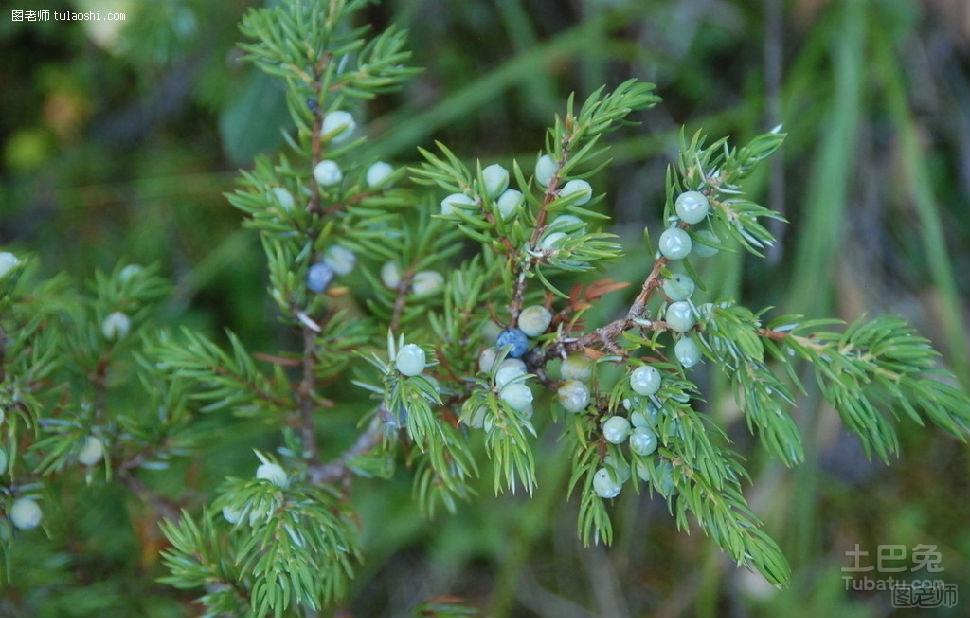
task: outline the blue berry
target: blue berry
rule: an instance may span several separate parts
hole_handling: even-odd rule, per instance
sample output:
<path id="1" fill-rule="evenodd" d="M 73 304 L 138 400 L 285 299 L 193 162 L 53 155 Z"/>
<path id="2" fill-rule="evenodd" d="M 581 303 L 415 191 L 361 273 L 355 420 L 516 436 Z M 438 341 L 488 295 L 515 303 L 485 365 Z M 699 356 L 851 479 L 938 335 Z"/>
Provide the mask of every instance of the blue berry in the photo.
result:
<path id="1" fill-rule="evenodd" d="M 694 281 L 689 276 L 682 274 L 676 274 L 672 277 L 664 280 L 662 288 L 665 295 L 672 300 L 677 301 L 681 301 L 686 300 L 691 297 L 694 291 L 695 287 Z M 694 252 L 698 252 L 696 248 Z"/>
<path id="2" fill-rule="evenodd" d="M 307 286 L 310 291 L 317 294 L 323 293 L 328 289 L 334 278 L 334 272 L 330 265 L 324 262 L 319 262 L 312 265 L 309 270 L 307 276 Z"/>
<path id="3" fill-rule="evenodd" d="M 667 324 L 673 331 L 682 333 L 690 330 L 694 325 L 694 317 L 691 305 L 685 301 L 677 301 L 670 304 L 667 309 L 665 315 Z"/>
<path id="4" fill-rule="evenodd" d="M 648 456 L 655 452 L 657 445 L 657 437 L 654 431 L 647 427 L 637 427 L 632 432 L 629 439 L 629 444 L 632 451 L 641 456 Z"/>
<path id="5" fill-rule="evenodd" d="M 699 223 L 706 218 L 710 209 L 709 199 L 702 193 L 698 191 L 686 191 L 677 197 L 675 203 L 675 209 L 677 214 L 684 222 L 692 225 Z"/>
<path id="6" fill-rule="evenodd" d="M 666 229 L 659 238 L 658 247 L 662 255 L 671 260 L 681 260 L 687 257 L 690 253 L 692 249 L 692 240 L 688 233 L 679 228 L 675 227 Z"/>
<path id="7" fill-rule="evenodd" d="M 520 358 L 525 354 L 529 346 L 528 336 L 520 330 L 516 328 L 511 328 L 503 331 L 496 337 L 496 348 L 500 349 L 509 348 L 508 355 L 514 358 Z"/>
<path id="8" fill-rule="evenodd" d="M 688 336 L 681 339 L 675 344 L 674 352 L 676 357 L 682 366 L 688 369 L 693 367 L 700 361 L 701 355 L 700 350 L 693 338 Z"/>

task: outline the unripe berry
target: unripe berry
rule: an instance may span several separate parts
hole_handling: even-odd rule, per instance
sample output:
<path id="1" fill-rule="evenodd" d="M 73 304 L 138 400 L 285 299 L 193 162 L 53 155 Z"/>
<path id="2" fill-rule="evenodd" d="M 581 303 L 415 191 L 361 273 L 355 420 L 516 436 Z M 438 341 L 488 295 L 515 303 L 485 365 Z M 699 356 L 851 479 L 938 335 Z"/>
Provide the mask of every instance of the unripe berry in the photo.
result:
<path id="1" fill-rule="evenodd" d="M 641 456 L 648 456 L 655 452 L 657 445 L 657 437 L 655 433 L 652 429 L 645 427 L 637 427 L 632 432 L 629 439 L 629 446 L 632 451 Z"/>
<path id="2" fill-rule="evenodd" d="M 488 408 L 483 405 L 477 407 L 473 414 L 466 420 L 466 424 L 474 428 L 484 428 L 485 420 L 488 413 Z"/>
<path id="3" fill-rule="evenodd" d="M 662 288 L 665 295 L 672 300 L 677 301 L 681 301 L 686 300 L 691 297 L 694 291 L 695 287 L 694 281 L 688 276 L 683 274 L 676 274 L 672 277 L 664 280 Z"/>
<path id="4" fill-rule="evenodd" d="M 505 358 L 499 365 L 500 368 L 505 367 L 513 367 L 519 370 L 523 373 L 527 371 L 527 367 L 525 363 L 521 360 L 517 358 Z"/>
<path id="5" fill-rule="evenodd" d="M 712 232 L 708 230 L 702 230 L 695 233 L 697 239 L 694 243 L 693 253 L 698 257 L 707 258 L 711 257 L 717 254 L 719 250 L 717 246 L 719 242 Z"/>
<path id="6" fill-rule="evenodd" d="M 292 210 L 295 205 L 295 200 L 291 192 L 284 188 L 278 187 L 273 189 L 272 188 L 272 193 L 277 203 L 283 210 L 288 211 Z"/>
<path id="7" fill-rule="evenodd" d="M 125 313 L 119 312 L 114 312 L 105 317 L 101 324 L 102 333 L 106 339 L 112 340 L 124 338 L 130 332 L 131 326 L 131 320 Z"/>
<path id="8" fill-rule="evenodd" d="M 694 324 L 694 317 L 691 305 L 685 301 L 677 301 L 670 304 L 667 309 L 665 316 L 667 324 L 673 331 L 682 333 L 691 330 Z"/>
<path id="9" fill-rule="evenodd" d="M 395 365 L 398 370 L 406 376 L 417 376 L 422 372 L 426 365 L 426 356 L 424 350 L 420 347 L 414 344 L 407 344 L 398 351 L 395 361 Z"/>
<path id="10" fill-rule="evenodd" d="M 32 498 L 26 497 L 22 497 L 15 500 L 12 505 L 10 511 L 9 516 L 12 523 L 16 528 L 23 530 L 30 530 L 39 526 L 43 518 L 43 514 L 38 504 Z"/>
<path id="11" fill-rule="evenodd" d="M 600 468 L 594 475 L 592 484 L 594 492 L 603 499 L 612 499 L 619 495 L 622 487 L 620 483 L 616 480 L 607 468 Z"/>
<path id="12" fill-rule="evenodd" d="M 499 197 L 496 202 L 502 220 L 507 220 L 512 217 L 519 208 L 523 202 L 523 196 L 522 192 L 515 189 L 506 189 Z"/>
<path id="13" fill-rule="evenodd" d="M 13 254 L 9 252 L 0 252 L 0 278 L 6 277 L 7 274 L 20 263 L 20 260 Z"/>
<path id="14" fill-rule="evenodd" d="M 413 293 L 418 296 L 428 296 L 438 292 L 443 285 L 444 279 L 442 275 L 436 271 L 429 271 L 417 272 L 412 279 L 411 286 Z"/>
<path id="15" fill-rule="evenodd" d="M 630 431 L 630 423 L 626 418 L 618 416 L 614 416 L 606 419 L 602 424 L 602 429 L 603 437 L 608 441 L 615 444 L 619 444 L 626 440 Z"/>
<path id="16" fill-rule="evenodd" d="M 281 488 L 287 488 L 289 480 L 286 473 L 281 466 L 272 462 L 263 462 L 258 468 L 256 474 L 257 479 L 266 480 Z"/>
<path id="17" fill-rule="evenodd" d="M 535 176 L 536 180 L 541 186 L 546 187 L 550 182 L 557 171 L 558 166 L 555 160 L 549 154 L 545 154 L 538 157 L 535 167 Z"/>
<path id="18" fill-rule="evenodd" d="M 690 253 L 692 249 L 692 241 L 688 233 L 681 229 L 676 227 L 666 229 L 659 238 L 658 247 L 662 255 L 671 260 L 681 260 L 687 257 Z"/>
<path id="19" fill-rule="evenodd" d="M 478 357 L 478 365 L 479 371 L 487 373 L 491 371 L 494 365 L 496 357 L 496 350 L 493 348 L 485 348 L 480 353 Z"/>
<path id="20" fill-rule="evenodd" d="M 577 413 L 581 412 L 587 407 L 590 397 L 589 389 L 584 383 L 577 380 L 570 380 L 561 385 L 556 392 L 560 403 L 568 412 Z"/>
<path id="21" fill-rule="evenodd" d="M 556 249 L 561 242 L 567 237 L 567 234 L 560 232 L 553 232 L 546 235 L 540 243 L 541 249 L 550 250 Z"/>
<path id="22" fill-rule="evenodd" d="M 531 390 L 527 385 L 520 383 L 512 383 L 504 387 L 500 392 L 500 398 L 508 404 L 512 409 L 522 412 L 530 409 L 533 398 Z"/>
<path id="23" fill-rule="evenodd" d="M 567 215 L 558 216 L 550 222 L 548 227 L 551 229 L 558 228 L 567 228 L 573 230 L 580 230 L 585 228 L 585 222 L 580 218 L 574 215 Z"/>
<path id="24" fill-rule="evenodd" d="M 664 459 L 658 466 L 659 476 L 659 483 L 657 489 L 662 495 L 669 496 L 675 491 L 675 484 L 673 476 L 673 466 L 671 462 Z"/>
<path id="25" fill-rule="evenodd" d="M 684 368 L 691 368 L 697 364 L 701 358 L 700 350 L 692 337 L 684 337 L 675 344 L 674 352 L 677 359 Z"/>
<path id="26" fill-rule="evenodd" d="M 583 354 L 577 353 L 569 355 L 562 363 L 561 370 L 561 375 L 564 380 L 576 380 L 585 382 L 591 378 L 593 366 L 592 361 Z"/>
<path id="27" fill-rule="evenodd" d="M 103 457 L 103 444 L 99 439 L 93 436 L 86 437 L 86 439 L 78 455 L 78 460 L 82 465 L 91 466 L 97 463 Z"/>
<path id="28" fill-rule="evenodd" d="M 459 209 L 465 209 L 475 206 L 476 202 L 473 198 L 461 193 L 454 193 L 445 197 L 440 204 L 440 214 L 445 216 L 454 214 Z"/>
<path id="29" fill-rule="evenodd" d="M 492 164 L 482 170 L 482 175 L 485 193 L 488 197 L 495 198 L 504 192 L 509 187 L 509 172 L 503 166 L 496 164 Z"/>
<path id="30" fill-rule="evenodd" d="M 503 364 L 496 371 L 494 379 L 496 386 L 501 389 L 520 376 L 524 375 L 526 372 L 525 366 L 507 365 Z"/>
<path id="31" fill-rule="evenodd" d="M 323 120 L 321 128 L 321 134 L 329 137 L 332 142 L 336 144 L 344 142 L 350 138 L 353 132 L 356 127 L 356 123 L 351 114 L 345 111 L 339 110 L 327 114 Z"/>
<path id="32" fill-rule="evenodd" d="M 397 262 L 393 261 L 387 261 L 382 266 L 380 274 L 382 281 L 386 287 L 393 289 L 397 289 L 401 281 L 401 275 L 400 268 Z"/>
<path id="33" fill-rule="evenodd" d="M 577 194 L 581 196 L 576 199 L 575 205 L 583 205 L 589 202 L 592 196 L 592 189 L 590 185 L 587 181 L 580 179 L 574 179 L 567 182 L 559 192 L 560 197 L 564 197 Z"/>
<path id="34" fill-rule="evenodd" d="M 126 282 L 143 273 L 143 269 L 141 265 L 132 263 L 134 264 L 129 264 L 122 268 L 119 274 L 120 281 Z"/>
<path id="35" fill-rule="evenodd" d="M 334 272 L 331 266 L 323 262 L 314 263 L 308 270 L 307 277 L 307 287 L 312 293 L 319 294 L 324 293 L 329 287 L 334 277 Z"/>
<path id="36" fill-rule="evenodd" d="M 349 249 L 340 245 L 332 245 L 326 252 L 324 256 L 324 262 L 330 266 L 336 275 L 344 276 L 351 273 L 356 263 L 356 255 Z"/>
<path id="37" fill-rule="evenodd" d="M 603 460 L 604 465 L 612 472 L 617 480 L 622 484 L 626 483 L 630 478 L 631 475 L 630 466 L 620 458 L 618 458 L 612 454 L 608 454 Z"/>
<path id="38" fill-rule="evenodd" d="M 641 366 L 633 370 L 630 377 L 630 384 L 632 389 L 638 394 L 644 396 L 654 395 L 658 391 L 661 384 L 661 377 L 660 373 L 656 368 L 648 366 Z"/>
<path id="39" fill-rule="evenodd" d="M 4 475 L 7 472 L 8 458 L 6 451 L 2 448 L 0 448 L 0 476 Z"/>
<path id="40" fill-rule="evenodd" d="M 524 308 L 518 318 L 517 322 L 519 329 L 529 337 L 534 337 L 543 334 L 548 328 L 551 322 L 552 314 L 544 306 L 538 305 L 534 305 Z"/>
<path id="41" fill-rule="evenodd" d="M 706 218 L 710 209 L 709 199 L 702 193 L 698 191 L 687 191 L 682 193 L 676 198 L 675 205 L 676 212 L 682 221 L 691 225 L 699 223 Z"/>
<path id="42" fill-rule="evenodd" d="M 496 348 L 501 350 L 505 348 L 509 348 L 508 355 L 513 358 L 519 358 L 523 356 L 528 349 L 529 345 L 528 337 L 520 330 L 516 328 L 511 328 L 502 331 L 496 338 Z"/>
<path id="43" fill-rule="evenodd" d="M 325 187 L 333 186 L 341 182 L 343 175 L 337 163 L 331 160 L 322 160 L 314 167 L 313 174 L 315 179 L 318 184 Z"/>
<path id="44" fill-rule="evenodd" d="M 369 188 L 373 189 L 383 187 L 388 179 L 394 171 L 391 165 L 382 161 L 378 161 L 369 166 L 366 175 L 366 181 Z"/>
<path id="45" fill-rule="evenodd" d="M 235 525 L 242 519 L 243 512 L 232 508 L 227 506 L 222 509 L 223 516 L 227 523 L 231 525 Z"/>

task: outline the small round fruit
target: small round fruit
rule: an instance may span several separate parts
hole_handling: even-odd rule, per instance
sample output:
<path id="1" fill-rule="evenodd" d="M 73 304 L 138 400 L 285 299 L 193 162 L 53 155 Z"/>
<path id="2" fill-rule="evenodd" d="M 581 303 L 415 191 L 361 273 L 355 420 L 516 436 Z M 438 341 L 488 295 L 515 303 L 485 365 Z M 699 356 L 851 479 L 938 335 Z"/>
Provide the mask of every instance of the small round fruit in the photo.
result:
<path id="1" fill-rule="evenodd" d="M 278 187 L 271 190 L 277 203 L 283 210 L 288 211 L 292 210 L 295 205 L 295 200 L 291 192 L 284 188 Z"/>
<path id="2" fill-rule="evenodd" d="M 475 206 L 476 202 L 473 198 L 462 193 L 454 193 L 445 197 L 440 204 L 440 214 L 446 216 L 454 214 L 457 210 L 464 209 Z"/>
<path id="3" fill-rule="evenodd" d="M 660 373 L 656 368 L 648 366 L 642 366 L 636 368 L 631 372 L 630 381 L 631 388 L 638 394 L 644 396 L 654 395 L 658 391 L 661 384 L 661 377 Z"/>
<path id="4" fill-rule="evenodd" d="M 502 365 L 497 370 L 495 374 L 494 381 L 496 386 L 501 389 L 520 376 L 524 375 L 526 372 L 525 368 L 514 365 Z"/>
<path id="5" fill-rule="evenodd" d="M 95 465 L 103 457 L 103 444 L 99 439 L 93 436 L 88 436 L 83 444 L 78 456 L 78 460 L 82 465 L 89 466 Z"/>
<path id="6" fill-rule="evenodd" d="M 325 292 L 329 287 L 334 277 L 334 272 L 331 266 L 324 262 L 317 262 L 310 267 L 307 274 L 307 287 L 312 293 L 321 294 Z"/>
<path id="7" fill-rule="evenodd" d="M 509 173 L 507 169 L 497 164 L 492 164 L 482 170 L 482 176 L 484 185 L 484 189 L 487 196 L 493 198 L 497 197 L 507 189 L 509 184 Z"/>
<path id="8" fill-rule="evenodd" d="M 336 275 L 345 276 L 351 273 L 356 263 L 356 255 L 349 249 L 340 245 L 332 245 L 326 252 L 324 256 L 324 262 L 328 264 Z"/>
<path id="9" fill-rule="evenodd" d="M 356 123 L 351 114 L 345 111 L 338 110 L 329 113 L 324 117 L 321 128 L 321 133 L 326 136 L 329 136 L 333 143 L 342 143 L 349 139 L 356 127 Z"/>
<path id="10" fill-rule="evenodd" d="M 559 192 L 560 197 L 565 197 L 573 195 L 579 195 L 580 197 L 576 198 L 575 205 L 583 205 L 589 202 L 592 196 L 592 189 L 590 185 L 587 181 L 580 179 L 574 179 L 567 182 Z"/>
<path id="11" fill-rule="evenodd" d="M 577 380 L 571 380 L 562 384 L 557 391 L 558 400 L 565 410 L 572 413 L 578 413 L 583 411 L 589 403 L 590 397 L 589 389 L 584 383 Z"/>
<path id="12" fill-rule="evenodd" d="M 382 188 L 394 171 L 393 167 L 389 164 L 382 161 L 378 161 L 369 166 L 366 175 L 366 181 L 369 189 Z"/>
<path id="13" fill-rule="evenodd" d="M 603 437 L 608 441 L 615 444 L 619 444 L 626 440 L 630 432 L 630 423 L 626 418 L 618 416 L 613 416 L 606 419 L 602 424 L 602 429 Z"/>
<path id="14" fill-rule="evenodd" d="M 630 420 L 634 427 L 655 427 L 659 419 L 659 410 L 654 404 L 650 403 L 642 410 L 638 410 L 631 413 Z"/>
<path id="15" fill-rule="evenodd" d="M 632 432 L 629 439 L 629 445 L 631 450 L 635 453 L 641 456 L 648 456 L 655 452 L 657 447 L 657 437 L 654 431 L 647 427 L 636 427 Z"/>
<path id="16" fill-rule="evenodd" d="M 527 385 L 520 383 L 511 383 L 500 390 L 500 398 L 515 410 L 521 412 L 531 408 L 533 397 L 531 390 Z"/>
<path id="17" fill-rule="evenodd" d="M 127 282 L 140 275 L 144 270 L 142 266 L 138 264 L 132 263 L 123 267 L 119 274 L 120 281 Z"/>
<path id="18" fill-rule="evenodd" d="M 674 470 L 671 462 L 663 459 L 658 466 L 658 471 L 659 481 L 657 489 L 662 495 L 667 496 L 671 495 L 676 489 L 673 474 Z"/>
<path id="19" fill-rule="evenodd" d="M 499 365 L 500 368 L 505 367 L 513 367 L 519 370 L 524 373 L 527 369 L 526 364 L 521 360 L 517 358 L 505 358 Z"/>
<path id="20" fill-rule="evenodd" d="M 594 474 L 593 481 L 593 488 L 595 493 L 602 498 L 607 499 L 612 499 L 619 495 L 622 487 L 620 483 L 616 480 L 607 468 L 601 468 Z"/>
<path id="21" fill-rule="evenodd" d="M 256 474 L 256 479 L 266 480 L 279 487 L 284 488 L 288 486 L 289 479 L 282 467 L 275 463 L 271 462 L 263 462 L 258 468 Z"/>
<path id="22" fill-rule="evenodd" d="M 480 353 L 478 357 L 478 365 L 479 371 L 487 373 L 491 371 L 494 366 L 496 358 L 496 350 L 493 348 L 485 348 Z"/>
<path id="23" fill-rule="evenodd" d="M 695 233 L 695 239 L 693 252 L 697 257 L 706 258 L 712 257 L 719 252 L 718 245 L 720 244 L 718 240 L 712 232 L 708 230 L 702 230 Z"/>
<path id="24" fill-rule="evenodd" d="M 692 249 L 692 241 L 688 233 L 682 229 L 674 227 L 666 229 L 659 238 L 658 247 L 662 255 L 671 260 L 681 260 L 687 257 L 690 253 Z"/>
<path id="25" fill-rule="evenodd" d="M 343 177 L 342 171 L 336 162 L 331 160 L 322 160 L 314 167 L 313 174 L 315 179 L 318 184 L 324 187 L 332 186 L 341 182 Z"/>
<path id="26" fill-rule="evenodd" d="M 105 317 L 101 324 L 101 331 L 105 338 L 111 340 L 121 339 L 129 333 L 131 328 L 131 320 L 125 313 L 119 312 L 114 312 Z"/>
<path id="27" fill-rule="evenodd" d="M 579 353 L 575 353 L 568 356 L 563 360 L 561 368 L 561 375 L 564 380 L 576 380 L 584 382 L 590 379 L 592 373 L 593 365 L 592 361 L 583 354 Z"/>
<path id="28" fill-rule="evenodd" d="M 235 525 L 239 523 L 243 516 L 243 512 L 232 508 L 227 506 L 222 509 L 222 513 L 225 521 L 231 525 Z"/>
<path id="29" fill-rule="evenodd" d="M 560 228 L 566 228 L 570 230 L 581 230 L 585 228 L 585 222 L 580 218 L 574 215 L 567 215 L 558 216 L 550 222 L 548 227 L 551 229 Z"/>
<path id="30" fill-rule="evenodd" d="M 668 327 L 673 331 L 681 333 L 688 332 L 694 325 L 694 319 L 693 310 L 690 304 L 686 301 L 677 301 L 670 304 L 667 309 L 665 316 Z"/>
<path id="31" fill-rule="evenodd" d="M 465 420 L 466 424 L 474 428 L 484 428 L 485 420 L 488 414 L 488 408 L 483 405 L 477 407 L 473 413 Z"/>
<path id="32" fill-rule="evenodd" d="M 436 271 L 429 270 L 419 272 L 415 274 L 412 280 L 411 285 L 412 292 L 417 296 L 428 296 L 437 293 L 442 287 L 444 283 L 444 279 L 442 275 Z"/>
<path id="33" fill-rule="evenodd" d="M 518 318 L 517 322 L 519 329 L 529 337 L 535 337 L 545 333 L 551 323 L 552 315 L 548 309 L 540 305 L 532 305 L 522 310 Z"/>
<path id="34" fill-rule="evenodd" d="M 558 248 L 558 246 L 567 236 L 567 234 L 560 232 L 553 232 L 546 235 L 540 243 L 540 248 L 551 251 Z"/>
<path id="35" fill-rule="evenodd" d="M 523 203 L 523 193 L 515 189 L 507 189 L 499 196 L 496 202 L 497 207 L 502 220 L 508 220 L 513 216 Z"/>
<path id="36" fill-rule="evenodd" d="M 20 260 L 13 254 L 9 252 L 0 252 L 0 278 L 3 278 L 18 265 L 20 264 Z"/>
<path id="37" fill-rule="evenodd" d="M 676 274 L 672 277 L 664 280 L 662 288 L 665 295 L 673 301 L 681 301 L 686 300 L 691 297 L 695 289 L 694 281 L 689 276 L 682 274 Z"/>
<path id="38" fill-rule="evenodd" d="M 36 501 L 28 497 L 22 497 L 15 500 L 12 505 L 9 514 L 10 520 L 15 527 L 22 530 L 30 530 L 39 526 L 43 518 L 43 513 Z"/>
<path id="39" fill-rule="evenodd" d="M 520 358 L 525 354 L 529 347 L 528 337 L 522 331 L 517 328 L 511 328 L 502 331 L 496 338 L 496 348 L 501 349 L 508 348 L 508 355 L 513 358 Z"/>
<path id="40" fill-rule="evenodd" d="M 699 223 L 706 218 L 710 209 L 709 199 L 702 193 L 698 191 L 687 191 L 682 193 L 676 198 L 675 205 L 675 209 L 678 216 L 686 223 L 693 225 Z"/>
<path id="41" fill-rule="evenodd" d="M 417 376 L 423 371 L 426 365 L 426 356 L 424 350 L 420 347 L 414 344 L 407 344 L 400 349 L 397 354 L 395 360 L 395 366 L 404 376 Z"/>
<path id="42" fill-rule="evenodd" d="M 692 337 L 684 337 L 675 344 L 674 352 L 677 359 L 684 368 L 691 368 L 697 364 L 701 358 L 701 351 Z"/>
<path id="43" fill-rule="evenodd" d="M 543 187 L 547 187 L 558 170 L 558 166 L 553 157 L 547 154 L 542 154 L 537 160 L 535 167 L 535 177 L 537 182 Z"/>
<path id="44" fill-rule="evenodd" d="M 401 281 L 401 273 L 399 264 L 395 261 L 391 260 L 386 262 L 382 265 L 380 273 L 381 279 L 385 286 L 391 289 L 397 289 Z"/>

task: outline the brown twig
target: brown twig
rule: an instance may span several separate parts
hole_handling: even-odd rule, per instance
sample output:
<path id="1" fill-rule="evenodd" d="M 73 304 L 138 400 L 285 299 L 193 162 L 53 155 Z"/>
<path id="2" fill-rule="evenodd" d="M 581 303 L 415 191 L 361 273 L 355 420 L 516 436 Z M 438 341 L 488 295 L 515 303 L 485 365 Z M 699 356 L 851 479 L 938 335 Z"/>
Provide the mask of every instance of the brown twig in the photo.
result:
<path id="1" fill-rule="evenodd" d="M 349 464 L 352 459 L 365 454 L 380 444 L 383 436 L 383 426 L 388 412 L 382 405 L 378 409 L 369 423 L 365 431 L 359 435 L 355 442 L 340 455 L 334 459 L 322 464 L 311 465 L 308 472 L 309 480 L 315 484 L 330 483 L 343 479 L 349 475 L 350 471 Z"/>

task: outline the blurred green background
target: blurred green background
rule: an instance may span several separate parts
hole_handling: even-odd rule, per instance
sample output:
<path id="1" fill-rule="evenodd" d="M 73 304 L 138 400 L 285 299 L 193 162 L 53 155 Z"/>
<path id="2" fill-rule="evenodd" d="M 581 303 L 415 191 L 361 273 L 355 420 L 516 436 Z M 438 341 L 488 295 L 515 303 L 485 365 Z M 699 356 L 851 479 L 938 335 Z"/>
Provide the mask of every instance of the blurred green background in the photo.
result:
<path id="1" fill-rule="evenodd" d="M 970 385 L 966 324 L 970 311 L 970 8 L 966 0 L 493 0 L 392 0 L 365 10 L 366 21 L 378 29 L 395 22 L 410 30 L 415 63 L 426 68 L 402 93 L 373 102 L 368 109 L 371 153 L 400 165 L 415 161 L 415 147 L 440 138 L 458 152 L 485 160 L 531 159 L 565 96 L 634 77 L 655 81 L 663 102 L 615 140 L 614 164 L 594 180 L 607 194 L 618 231 L 636 248 L 644 223 L 659 229 L 664 169 L 676 151 L 679 126 L 742 140 L 782 122 L 789 137 L 777 161 L 748 183 L 749 191 L 792 221 L 766 262 L 724 253 L 706 267 L 709 294 L 816 316 L 902 313 L 936 343 L 965 386 Z M 791 588 L 780 592 L 729 563 L 701 534 L 678 534 L 662 501 L 627 491 L 616 505 L 617 541 L 613 548 L 582 549 L 575 532 L 576 505 L 562 501 L 568 467 L 553 428 L 538 439 L 540 483 L 537 495 L 493 498 L 486 482 L 478 499 L 429 523 L 416 512 L 404 470 L 390 481 L 360 481 L 355 487 L 367 556 L 343 615 L 404 615 L 421 600 L 451 594 L 495 616 L 966 616 L 970 601 L 970 461 L 967 446 L 904 421 L 902 459 L 890 468 L 870 460 L 811 391 L 796 412 L 807 438 L 808 461 L 792 471 L 769 459 L 748 435 L 739 411 L 718 376 L 702 375 L 711 414 L 726 424 L 752 468 L 751 502 L 790 557 L 795 575 Z M 224 326 L 237 332 L 252 350 L 274 350 L 280 340 L 257 240 L 222 196 L 257 153 L 274 151 L 288 122 L 280 87 L 241 62 L 236 23 L 251 3 L 240 0 L 84 0 L 38 3 L 4 3 L 0 18 L 0 244 L 39 256 L 47 273 L 66 271 L 80 280 L 123 259 L 159 263 L 177 285 L 165 315 L 218 334 Z M 157 537 L 142 507 L 120 491 L 67 480 L 76 500 L 61 507 L 76 520 L 68 547 L 53 540 L 14 557 L 13 583 L 0 590 L 1 616 L 176 616 L 197 614 L 191 595 L 158 586 Z M 886 592 L 845 592 L 841 568 L 853 565 L 846 552 L 858 544 L 874 565 L 878 545 L 937 545 L 943 557 L 941 579 L 960 586 L 960 604 L 952 609 L 897 611 Z M 156 481 L 178 495 L 186 478 L 202 478 L 189 494 L 231 473 L 249 473 L 252 446 L 271 448 L 278 441 L 264 426 L 234 422 L 231 447 Z M 12 22 L 9 9 L 125 10 L 123 24 Z M 613 278 L 635 280 L 648 269 L 648 252 L 642 248 L 607 273 Z M 349 437 L 351 413 L 331 417 L 334 451 Z M 606 318 L 626 301 L 616 294 L 597 309 Z"/>

